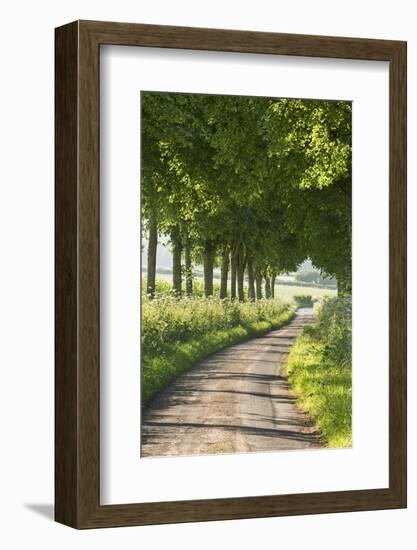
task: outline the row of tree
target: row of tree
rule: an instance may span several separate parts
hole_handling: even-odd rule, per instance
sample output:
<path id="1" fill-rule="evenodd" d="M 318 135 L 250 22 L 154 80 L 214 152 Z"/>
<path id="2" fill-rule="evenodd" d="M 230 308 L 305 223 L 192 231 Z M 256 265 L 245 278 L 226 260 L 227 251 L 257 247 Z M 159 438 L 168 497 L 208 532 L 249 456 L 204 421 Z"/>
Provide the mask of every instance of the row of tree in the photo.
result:
<path id="1" fill-rule="evenodd" d="M 351 276 L 351 104 L 343 101 L 299 100 L 169 93 L 141 92 L 141 190 L 142 230 L 148 239 L 147 292 L 151 298 L 155 292 L 157 235 L 169 236 L 173 260 L 173 291 L 181 297 L 185 280 L 185 294 L 191 297 L 193 289 L 193 265 L 203 265 L 205 296 L 213 295 L 213 268 L 221 267 L 220 297 L 244 300 L 244 282 L 246 278 L 250 301 L 262 297 L 262 280 L 266 297 L 273 296 L 276 274 L 295 270 L 307 256 L 324 273 L 337 279 L 339 292 L 350 292 Z"/>

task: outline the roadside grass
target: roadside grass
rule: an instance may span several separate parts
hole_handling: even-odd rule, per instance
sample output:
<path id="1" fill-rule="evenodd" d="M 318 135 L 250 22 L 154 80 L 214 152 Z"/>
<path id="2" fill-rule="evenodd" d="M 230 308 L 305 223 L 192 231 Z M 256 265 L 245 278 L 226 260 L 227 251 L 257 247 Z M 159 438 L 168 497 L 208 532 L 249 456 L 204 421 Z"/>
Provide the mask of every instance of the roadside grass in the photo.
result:
<path id="1" fill-rule="evenodd" d="M 182 342 L 172 337 L 171 341 L 160 342 L 158 346 L 150 345 L 146 346 L 142 335 L 141 389 L 142 405 L 146 405 L 155 395 L 163 389 L 177 376 L 196 364 L 201 360 L 222 349 L 252 338 L 258 337 L 289 322 L 295 316 L 295 309 L 286 304 L 276 301 L 274 305 L 270 302 L 263 307 L 256 308 L 256 304 L 233 304 L 234 315 L 229 318 L 230 326 L 218 329 L 213 329 L 203 333 L 197 329 L 197 334 L 193 336 L 189 332 Z M 222 306 L 212 300 L 203 300 L 214 304 L 206 303 L 207 310 L 212 305 L 217 308 Z M 187 307 L 187 301 L 181 301 L 176 304 Z M 224 307 L 231 308 L 230 304 L 225 303 Z M 204 308 L 204 304 L 200 303 L 198 307 Z M 265 311 L 270 311 L 270 316 L 266 315 Z M 208 310 L 206 316 L 210 317 Z M 151 302 L 150 307 L 155 306 Z M 231 326 L 234 321 L 235 326 Z"/>
<path id="2" fill-rule="evenodd" d="M 316 324 L 306 327 L 303 332 L 297 339 L 288 357 L 287 368 L 288 379 L 298 398 L 300 406 L 314 419 L 328 447 L 337 448 L 352 447 L 352 386 L 351 363 L 351 299 L 345 297 L 329 300 L 322 306 Z"/>

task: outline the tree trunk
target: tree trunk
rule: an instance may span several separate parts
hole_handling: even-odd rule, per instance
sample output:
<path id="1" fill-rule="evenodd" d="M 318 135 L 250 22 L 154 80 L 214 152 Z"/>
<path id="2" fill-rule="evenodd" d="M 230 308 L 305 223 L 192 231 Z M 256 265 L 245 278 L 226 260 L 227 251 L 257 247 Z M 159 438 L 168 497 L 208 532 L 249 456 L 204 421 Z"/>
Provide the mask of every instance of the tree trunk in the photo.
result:
<path id="1" fill-rule="evenodd" d="M 260 301 L 263 297 L 262 292 L 262 275 L 257 271 L 256 270 L 255 277 L 256 295 L 256 299 Z"/>
<path id="2" fill-rule="evenodd" d="M 171 229 L 171 241 L 173 261 L 173 291 L 175 296 L 180 298 L 182 294 L 182 269 L 181 260 L 182 250 L 179 227 L 178 224 Z"/>
<path id="3" fill-rule="evenodd" d="M 251 302 L 255 302 L 255 281 L 253 265 L 253 260 L 250 256 L 248 259 L 247 265 L 248 271 L 248 297 Z"/>
<path id="4" fill-rule="evenodd" d="M 223 251 L 221 270 L 220 294 L 220 299 L 224 299 L 227 298 L 227 285 L 228 281 L 229 261 L 229 246 L 225 244 Z"/>
<path id="5" fill-rule="evenodd" d="M 187 227 L 185 225 L 183 232 L 184 255 L 185 269 L 186 296 L 191 298 L 193 291 L 193 278 L 192 267 L 191 252 L 191 248 L 189 236 Z"/>
<path id="6" fill-rule="evenodd" d="M 271 297 L 274 298 L 275 298 L 275 283 L 277 275 L 274 271 L 271 276 Z"/>
<path id="7" fill-rule="evenodd" d="M 236 263 L 237 285 L 237 290 L 239 302 L 243 302 L 245 298 L 244 297 L 244 275 L 246 263 L 245 250 L 242 242 L 238 247 L 235 253 Z"/>
<path id="8" fill-rule="evenodd" d="M 237 282 L 238 298 L 239 302 L 244 302 L 244 277 L 245 265 L 244 263 L 239 261 L 237 267 Z"/>
<path id="9" fill-rule="evenodd" d="M 271 297 L 271 288 L 269 275 L 268 277 L 266 274 L 265 279 L 265 297 L 266 299 L 270 299 Z"/>
<path id="10" fill-rule="evenodd" d="M 236 298 L 236 283 L 237 269 L 237 265 L 236 254 L 232 252 L 231 259 L 231 300 L 235 300 Z"/>
<path id="11" fill-rule="evenodd" d="M 156 276 L 156 268 L 157 246 L 158 239 L 157 230 L 157 220 L 155 212 L 151 212 L 151 216 L 149 222 L 148 248 L 147 257 L 147 295 L 151 298 L 153 298 L 155 294 Z"/>
<path id="12" fill-rule="evenodd" d="M 205 297 L 213 296 L 213 272 L 214 266 L 215 248 L 212 243 L 206 243 L 203 254 L 204 280 L 204 287 Z"/>

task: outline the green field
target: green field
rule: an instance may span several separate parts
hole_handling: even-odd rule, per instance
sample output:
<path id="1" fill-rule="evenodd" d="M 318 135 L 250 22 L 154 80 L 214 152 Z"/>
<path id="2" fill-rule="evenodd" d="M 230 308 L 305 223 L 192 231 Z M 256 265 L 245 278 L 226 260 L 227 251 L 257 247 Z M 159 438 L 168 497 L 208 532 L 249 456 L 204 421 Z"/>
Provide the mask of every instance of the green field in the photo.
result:
<path id="1" fill-rule="evenodd" d="M 314 301 L 321 299 L 325 297 L 334 297 L 337 295 L 337 291 L 333 289 L 329 289 L 309 287 L 297 286 L 284 285 L 276 284 L 275 287 L 275 296 L 285 301 L 291 301 L 295 295 L 310 295 Z"/>

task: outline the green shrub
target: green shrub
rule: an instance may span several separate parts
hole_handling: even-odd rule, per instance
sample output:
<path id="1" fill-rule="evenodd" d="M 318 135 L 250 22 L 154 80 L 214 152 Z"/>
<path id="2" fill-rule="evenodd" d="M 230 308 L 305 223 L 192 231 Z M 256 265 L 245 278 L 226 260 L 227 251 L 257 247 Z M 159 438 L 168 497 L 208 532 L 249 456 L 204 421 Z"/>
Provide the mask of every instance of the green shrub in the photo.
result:
<path id="1" fill-rule="evenodd" d="M 155 354 L 157 350 L 168 343 L 184 342 L 192 338 L 197 338 L 209 332 L 226 329 L 236 326 L 249 326 L 258 321 L 266 321 L 274 318 L 290 308 L 289 305 L 278 300 L 261 300 L 255 303 L 240 303 L 236 301 L 232 302 L 215 298 L 194 298 L 180 300 L 166 295 L 152 299 L 142 298 L 142 352 L 146 354 Z"/>
<path id="2" fill-rule="evenodd" d="M 172 286 L 172 282 L 166 279 L 162 278 L 157 278 L 155 288 L 155 297 L 159 297 L 174 296 L 174 294 Z M 204 285 L 202 281 L 194 278 L 193 283 L 193 298 L 199 298 L 204 297 Z M 220 293 L 220 283 L 213 283 L 213 292 L 215 297 L 219 297 Z M 146 293 L 146 278 L 142 278 L 142 283 L 141 287 L 142 293 L 142 299 L 147 298 Z M 185 280 L 183 280 L 183 287 L 182 289 L 185 296 Z"/>
<path id="3" fill-rule="evenodd" d="M 350 368 L 352 359 L 352 301 L 351 296 L 345 296 L 325 300 L 319 311 L 317 322 L 312 326 L 306 328 L 306 331 L 323 344 L 325 358 L 336 365 L 340 368 Z"/>
<path id="4" fill-rule="evenodd" d="M 294 298 L 293 298 L 296 303 L 297 307 L 313 307 L 314 303 L 314 302 L 311 295 L 303 295 L 299 294 L 301 295 L 294 295 Z"/>
<path id="5" fill-rule="evenodd" d="M 177 299 L 171 296 L 162 296 L 150 300 L 146 297 L 142 298 L 141 352 L 142 356 L 142 402 L 146 403 L 155 393 L 163 388 L 175 375 L 192 366 L 199 360 L 222 348 L 245 339 L 262 334 L 285 323 L 293 317 L 294 311 L 290 305 L 277 300 L 261 300 L 255 303 L 242 303 L 214 298 L 205 298 Z"/>

